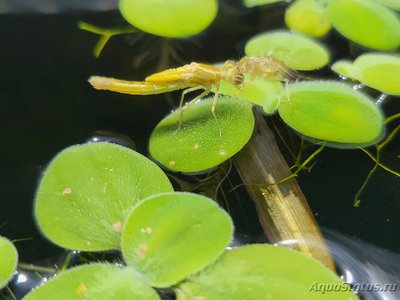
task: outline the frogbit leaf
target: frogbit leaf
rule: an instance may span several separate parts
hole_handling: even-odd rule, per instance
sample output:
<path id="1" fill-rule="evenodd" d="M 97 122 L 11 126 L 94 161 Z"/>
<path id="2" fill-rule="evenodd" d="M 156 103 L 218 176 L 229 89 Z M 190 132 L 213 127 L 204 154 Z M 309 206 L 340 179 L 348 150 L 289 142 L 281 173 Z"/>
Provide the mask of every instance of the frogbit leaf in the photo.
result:
<path id="1" fill-rule="evenodd" d="M 310 257 L 295 251 L 280 247 L 264 244 L 253 244 L 226 251 L 216 262 L 200 272 L 192 276 L 176 288 L 177 300 L 193 300 L 202 299 L 225 300 L 249 300 L 272 299 L 281 300 L 294 299 L 301 300 L 305 299 L 348 300 L 358 300 L 357 296 L 352 293 L 350 287 L 341 281 L 339 277 L 319 262 Z M 333 291 L 326 292 L 326 288 L 333 285 L 338 288 Z"/>
<path id="2" fill-rule="evenodd" d="M 331 70 L 340 75 L 346 78 L 358 80 L 357 78 L 358 76 L 352 62 L 347 60 L 338 60 L 340 61 L 336 61 L 331 67 Z"/>
<path id="3" fill-rule="evenodd" d="M 124 147 L 113 144 L 100 142 L 69 147 L 57 155 L 50 164 L 41 181 L 37 192 L 35 206 L 35 216 L 38 224 L 45 236 L 58 245 L 70 249 L 88 251 L 97 251 L 120 248 L 120 234 L 123 222 L 133 206 L 140 200 L 157 193 L 172 191 L 173 189 L 168 179 L 161 169 L 151 161 L 137 152 Z"/>
<path id="4" fill-rule="evenodd" d="M 122 250 L 126 263 L 140 272 L 147 283 L 157 287 L 167 287 L 180 281 L 192 273 L 201 269 L 221 255 L 232 238 L 233 228 L 232 222 L 228 214 L 209 198 L 195 194 L 174 192 L 176 193 L 163 193 L 147 198 L 134 209 L 125 224 L 122 235 Z"/>
<path id="5" fill-rule="evenodd" d="M 157 161 L 170 170 L 189 173 L 200 172 L 214 167 L 220 164 L 235 154 L 247 143 L 251 136 L 254 125 L 254 117 L 252 111 L 252 106 L 249 102 L 238 99 L 225 96 L 220 96 L 216 108 L 216 112 L 217 120 L 214 119 L 211 110 L 213 99 L 211 98 L 204 99 L 192 105 L 184 111 L 180 130 L 179 127 L 179 122 L 181 118 L 181 114 L 180 110 L 175 111 L 163 119 L 156 127 L 150 136 L 149 149 L 150 155 Z"/>
<path id="6" fill-rule="evenodd" d="M 4 237 L 0 236 L 0 289 L 7 285 L 13 276 L 17 265 L 18 259 L 18 253 L 14 245 L 11 241 Z"/>
<path id="7" fill-rule="evenodd" d="M 116 265 L 99 263 L 88 264 L 67 270 L 52 278 L 44 284 L 35 289 L 24 297 L 23 300 L 80 300 L 84 299 L 107 300 L 160 300 L 156 291 L 139 280 L 137 273 L 133 268 L 127 267 L 121 267 Z"/>

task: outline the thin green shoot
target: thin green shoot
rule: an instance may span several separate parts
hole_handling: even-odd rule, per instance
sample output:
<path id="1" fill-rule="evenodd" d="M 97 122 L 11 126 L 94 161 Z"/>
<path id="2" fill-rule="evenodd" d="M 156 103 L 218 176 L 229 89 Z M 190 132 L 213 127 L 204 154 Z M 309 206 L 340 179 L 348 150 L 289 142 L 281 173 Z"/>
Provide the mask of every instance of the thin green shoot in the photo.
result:
<path id="1" fill-rule="evenodd" d="M 298 167 L 295 172 L 288 176 L 276 182 L 267 185 L 270 185 L 268 186 L 274 185 L 278 185 L 285 182 L 290 179 L 296 177 L 297 177 L 298 173 L 308 165 L 311 161 L 313 159 L 324 149 L 325 145 L 325 143 L 322 143 L 319 148 L 315 151 Z"/>
<path id="2" fill-rule="evenodd" d="M 111 37 L 118 35 L 139 32 L 137 31 L 139 30 L 132 26 L 123 27 L 109 28 L 103 28 L 102 28 L 82 21 L 78 22 L 78 27 L 82 30 L 84 30 L 95 34 L 100 35 L 100 37 L 98 41 L 93 50 L 93 55 L 97 58 L 99 57 L 102 51 L 107 43 Z"/>
<path id="3" fill-rule="evenodd" d="M 393 140 L 400 131 L 400 125 L 393 129 L 384 141 L 376 145 L 376 158 L 367 150 L 363 148 L 360 148 L 363 152 L 367 154 L 369 158 L 371 158 L 375 163 L 374 167 L 370 171 L 354 198 L 353 207 L 359 207 L 361 201 L 360 197 L 376 170 L 380 167 L 391 174 L 396 175 L 394 176 L 400 177 L 400 172 L 395 171 L 381 163 L 381 153 L 383 149 L 387 144 Z M 399 113 L 387 118 L 384 123 L 387 124 L 391 122 L 396 119 L 400 118 L 400 113 Z"/>

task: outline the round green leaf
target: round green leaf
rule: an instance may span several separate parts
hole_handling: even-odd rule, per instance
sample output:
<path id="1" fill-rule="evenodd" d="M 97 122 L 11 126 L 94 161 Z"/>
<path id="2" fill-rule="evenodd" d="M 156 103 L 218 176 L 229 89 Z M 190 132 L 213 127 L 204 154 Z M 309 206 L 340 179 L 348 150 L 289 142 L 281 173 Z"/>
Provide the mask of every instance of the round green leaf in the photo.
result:
<path id="1" fill-rule="evenodd" d="M 330 61 L 330 55 L 327 49 L 320 43 L 308 37 L 285 30 L 279 30 L 263 33 L 255 36 L 248 41 L 245 47 L 245 54 L 251 56 L 257 56 L 272 55 L 284 63 L 288 67 L 295 70 L 313 70 L 324 66 Z"/>
<path id="2" fill-rule="evenodd" d="M 120 0 L 119 7 L 121 13 L 126 20 L 134 26 L 146 32 L 160 36 L 177 38 L 188 37 L 199 33 L 208 27 L 215 18 L 218 10 L 218 4 L 217 0 L 171 0 L 167 1 L 161 0 Z"/>
<path id="3" fill-rule="evenodd" d="M 22 300 L 80 300 L 84 299 L 103 300 L 159 300 L 160 298 L 154 289 L 140 281 L 135 270 L 129 267 L 121 267 L 109 264 L 96 263 L 77 267 L 64 272 L 52 278 L 47 282 L 25 296 Z"/>
<path id="4" fill-rule="evenodd" d="M 177 300 L 211 299 L 216 300 L 253 300 L 268 299 L 281 300 L 294 299 L 298 300 L 307 299 L 358 300 L 357 296 L 351 292 L 350 287 L 341 281 L 339 277 L 319 262 L 310 257 L 295 251 L 270 245 L 254 244 L 228 251 L 215 263 L 199 273 L 191 277 L 185 282 L 176 288 Z M 337 286 L 334 292 L 332 286 Z"/>
<path id="5" fill-rule="evenodd" d="M 334 72 L 345 77 L 346 78 L 354 79 L 358 80 L 356 70 L 355 70 L 352 62 L 347 60 L 339 60 L 332 65 L 331 68 Z"/>
<path id="6" fill-rule="evenodd" d="M 150 155 L 168 169 L 175 171 L 186 172 L 197 172 L 209 169 L 215 167 L 235 154 L 247 143 L 251 136 L 254 125 L 254 118 L 251 104 L 246 101 L 225 96 L 220 96 L 216 108 L 217 121 L 212 117 L 211 108 L 213 99 L 209 98 L 197 102 L 184 111 L 181 128 L 178 130 L 179 122 L 181 115 L 179 110 L 172 113 L 162 120 L 156 127 L 150 136 L 149 149 Z"/>
<path id="7" fill-rule="evenodd" d="M 18 259 L 18 253 L 13 243 L 4 237 L 0 236 L 0 289 L 7 285 L 13 276 L 17 265 Z"/>
<path id="8" fill-rule="evenodd" d="M 222 254 L 232 237 L 233 227 L 232 222 L 228 214 L 209 198 L 191 193 L 163 193 L 148 198 L 136 207 L 132 212 L 125 224 L 122 235 L 122 247 L 123 255 L 127 264 L 140 271 L 147 282 L 155 287 L 167 287 L 180 281 L 192 273 L 203 268 Z"/>
<path id="9" fill-rule="evenodd" d="M 360 56 L 354 61 L 354 65 L 357 70 L 358 76 L 358 80 L 366 85 L 390 95 L 400 95 L 400 56 L 389 54 L 368 53 L 370 54 L 364 54 Z"/>
<path id="10" fill-rule="evenodd" d="M 285 14 L 285 22 L 288 28 L 299 32 L 309 36 L 316 37 L 321 37 L 331 30 L 331 25 L 329 20 L 328 20 L 326 12 L 326 8 L 317 0 L 297 0 L 288 7 Z"/>
<path id="11" fill-rule="evenodd" d="M 69 147 L 56 156 L 50 164 L 41 181 L 36 195 L 35 212 L 36 219 L 41 230 L 51 241 L 63 247 L 76 250 L 89 251 L 100 251 L 119 247 L 121 226 L 131 209 L 138 201 L 156 193 L 173 191 L 172 187 L 166 176 L 159 167 L 145 157 L 134 151 L 124 147 L 109 143 L 94 143 Z"/>
<path id="12" fill-rule="evenodd" d="M 356 147 L 362 145 L 368 145 L 376 143 L 382 136 L 384 129 L 383 122 L 384 118 L 380 109 L 376 107 L 371 99 L 362 93 L 353 89 L 349 86 L 339 82 L 329 81 L 312 81 L 295 83 L 289 86 L 289 100 L 284 94 L 278 110 L 281 117 L 288 125 L 305 136 L 315 139 L 336 143 L 340 143 L 347 147 Z"/>
<path id="13" fill-rule="evenodd" d="M 363 46 L 379 50 L 392 50 L 400 45 L 400 20 L 394 12 L 387 8 L 371 0 L 334 0 L 328 7 L 328 12 L 329 18 L 334 28 L 345 37 Z"/>
<path id="14" fill-rule="evenodd" d="M 278 2 L 286 2 L 286 0 L 243 0 L 243 5 L 246 7 L 252 7 L 265 5 Z"/>

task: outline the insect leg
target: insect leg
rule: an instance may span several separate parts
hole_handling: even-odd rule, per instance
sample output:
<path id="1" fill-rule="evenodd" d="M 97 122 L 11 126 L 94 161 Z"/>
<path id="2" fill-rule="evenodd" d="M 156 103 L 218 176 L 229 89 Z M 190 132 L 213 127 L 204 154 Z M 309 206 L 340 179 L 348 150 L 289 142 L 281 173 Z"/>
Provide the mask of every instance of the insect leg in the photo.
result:
<path id="1" fill-rule="evenodd" d="M 196 86 L 184 90 L 182 93 L 179 106 L 180 111 L 180 115 L 178 128 L 177 131 L 179 131 L 181 127 L 183 119 L 183 115 L 184 111 L 185 110 L 193 103 L 204 96 L 209 93 L 209 90 L 202 86 Z M 201 89 L 205 90 L 199 95 L 194 98 L 194 99 L 187 103 L 183 107 L 183 102 L 186 94 Z"/>

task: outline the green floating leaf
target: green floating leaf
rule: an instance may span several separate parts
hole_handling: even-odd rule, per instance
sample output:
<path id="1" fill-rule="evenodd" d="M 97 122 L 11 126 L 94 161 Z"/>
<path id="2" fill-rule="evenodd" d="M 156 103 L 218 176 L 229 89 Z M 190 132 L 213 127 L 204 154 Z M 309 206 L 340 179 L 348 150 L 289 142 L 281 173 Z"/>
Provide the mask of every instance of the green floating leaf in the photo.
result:
<path id="1" fill-rule="evenodd" d="M 13 243 L 4 237 L 0 236 L 0 289 L 7 285 L 13 276 L 17 265 L 18 259 L 18 253 Z"/>
<path id="2" fill-rule="evenodd" d="M 390 95 L 400 95 L 400 57 L 397 55 L 387 54 L 370 53 L 359 56 L 354 62 L 354 67 L 356 68 L 358 75 L 358 80 L 366 85 Z"/>
<path id="3" fill-rule="evenodd" d="M 171 0 L 167 1 L 163 0 L 121 0 L 119 4 L 119 9 L 124 18 L 131 24 L 139 29 L 152 34 L 167 37 L 177 38 L 188 37 L 197 34 L 207 28 L 216 17 L 218 9 L 218 4 L 217 0 Z"/>
<path id="4" fill-rule="evenodd" d="M 347 78 L 354 79 L 358 80 L 356 70 L 355 70 L 352 62 L 347 60 L 340 60 L 336 62 L 331 66 L 332 71 L 336 72 L 338 74 L 343 76 Z"/>
<path id="5" fill-rule="evenodd" d="M 374 1 L 383 5 L 389 8 L 395 9 L 396 10 L 400 10 L 400 1 L 398 0 L 374 0 Z"/>
<path id="6" fill-rule="evenodd" d="M 140 200 L 154 194 L 172 191 L 172 187 L 166 176 L 159 167 L 145 157 L 134 151 L 124 147 L 108 143 L 95 143 L 69 147 L 56 156 L 50 164 L 40 183 L 36 197 L 35 214 L 39 227 L 51 241 L 63 247 L 76 250 L 89 251 L 98 251 L 119 248 L 121 227 L 123 222 L 133 206 Z"/>
<path id="7" fill-rule="evenodd" d="M 288 7 L 285 14 L 285 22 L 288 28 L 299 32 L 309 36 L 316 37 L 321 37 L 331 30 L 331 26 L 330 21 L 328 20 L 326 12 L 326 7 L 322 5 L 320 1 L 316 0 L 297 0 Z"/>
<path id="8" fill-rule="evenodd" d="M 278 110 L 281 117 L 288 125 L 300 133 L 308 137 L 335 143 L 339 143 L 348 148 L 374 144 L 382 137 L 384 129 L 384 118 L 380 109 L 375 106 L 372 100 L 362 93 L 353 89 L 349 86 L 339 82 L 329 81 L 306 81 L 295 83 L 289 86 L 289 100 L 284 94 Z"/>
<path id="9" fill-rule="evenodd" d="M 193 300 L 202 299 L 225 300 L 249 300 L 272 299 L 281 300 L 294 299 L 298 300 L 307 299 L 357 300 L 357 296 L 352 293 L 349 286 L 342 282 L 339 277 L 319 262 L 310 257 L 295 251 L 270 245 L 253 244 L 227 251 L 217 262 L 191 277 L 176 288 L 177 300 Z M 332 286 L 336 287 L 333 292 Z"/>
<path id="10" fill-rule="evenodd" d="M 122 249 L 125 260 L 128 265 L 133 266 L 142 273 L 145 280 L 150 284 L 157 287 L 167 287 L 180 281 L 192 273 L 203 268 L 222 254 L 232 237 L 233 227 L 231 219 L 225 211 L 218 207 L 216 203 L 210 199 L 196 194 L 186 193 L 163 193 L 148 198 L 136 207 L 127 220 L 122 233 Z"/>
<path id="11" fill-rule="evenodd" d="M 274 3 L 279 2 L 286 2 L 286 0 L 243 0 L 243 5 L 246 7 L 252 7 L 265 5 Z"/>
<path id="12" fill-rule="evenodd" d="M 80 300 L 84 299 L 107 300 L 160 300 L 156 291 L 149 286 L 140 281 L 135 270 L 129 267 L 121 267 L 109 264 L 96 263 L 81 266 L 64 272 L 52 278 L 47 282 L 25 296 L 22 300 Z"/>
<path id="13" fill-rule="evenodd" d="M 320 43 L 308 37 L 285 30 L 280 30 L 276 31 L 271 31 L 257 35 L 248 41 L 245 47 L 245 54 L 251 56 L 257 56 L 272 55 L 284 63 L 288 67 L 295 70 L 313 70 L 324 66 L 330 61 L 330 55 L 328 50 Z"/>
<path id="14" fill-rule="evenodd" d="M 328 16 L 334 28 L 345 37 L 363 46 L 379 50 L 390 50 L 394 49 L 400 45 L 400 20 L 394 12 L 387 8 L 371 0 L 334 0 L 328 7 Z"/>
<path id="15" fill-rule="evenodd" d="M 235 154 L 247 143 L 251 136 L 254 125 L 254 117 L 252 111 L 252 105 L 246 101 L 241 100 L 224 96 L 220 96 L 216 108 L 216 112 L 218 123 L 213 117 L 211 111 L 211 107 L 213 99 L 209 98 L 200 101 L 184 111 L 181 128 L 178 131 L 178 126 L 181 115 L 179 110 L 172 113 L 162 120 L 153 131 L 150 138 L 149 147 L 150 155 L 168 169 L 175 171 L 186 172 L 197 172 L 206 170 L 215 167 Z"/>

